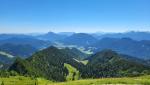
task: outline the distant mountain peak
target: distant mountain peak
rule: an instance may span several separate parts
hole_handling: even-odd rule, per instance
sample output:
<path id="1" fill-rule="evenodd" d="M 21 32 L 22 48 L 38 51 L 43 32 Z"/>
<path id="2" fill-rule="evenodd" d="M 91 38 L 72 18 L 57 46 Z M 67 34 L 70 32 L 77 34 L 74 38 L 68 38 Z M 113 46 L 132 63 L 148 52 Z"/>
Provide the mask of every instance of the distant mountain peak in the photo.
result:
<path id="1" fill-rule="evenodd" d="M 53 32 L 49 32 L 47 33 L 36 37 L 38 38 L 38 39 L 52 41 L 58 41 L 63 39 L 67 36 L 63 35 L 61 35 Z"/>
<path id="2" fill-rule="evenodd" d="M 63 41 L 64 44 L 68 44 L 72 45 L 83 46 L 89 45 L 96 42 L 98 40 L 96 38 L 89 34 L 83 33 L 77 33 L 75 34 L 74 34 L 70 36 L 65 38 Z"/>
<path id="3" fill-rule="evenodd" d="M 94 37 L 89 34 L 83 33 L 76 33 L 71 36 L 76 36 L 85 37 L 89 36 L 87 37 Z"/>
<path id="4" fill-rule="evenodd" d="M 46 34 L 57 34 L 55 33 L 50 31 Z"/>

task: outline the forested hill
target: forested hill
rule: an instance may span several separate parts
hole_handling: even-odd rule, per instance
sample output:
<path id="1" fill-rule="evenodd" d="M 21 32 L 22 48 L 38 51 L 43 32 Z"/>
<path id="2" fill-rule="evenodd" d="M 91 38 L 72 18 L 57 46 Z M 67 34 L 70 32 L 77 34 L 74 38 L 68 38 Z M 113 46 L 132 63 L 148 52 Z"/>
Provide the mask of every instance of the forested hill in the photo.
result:
<path id="1" fill-rule="evenodd" d="M 68 76 L 68 70 L 65 66 L 64 68 L 64 63 L 67 63 L 77 68 L 78 69 L 84 65 L 74 60 L 72 56 L 68 53 L 59 49 L 56 48 L 52 46 L 48 48 L 43 50 L 36 53 L 32 56 L 26 59 L 27 60 L 17 59 L 14 63 L 9 69 L 9 70 L 13 70 L 17 72 L 22 75 L 27 75 L 35 77 L 42 77 L 46 78 L 50 80 L 57 81 L 65 81 L 66 79 L 67 74 Z"/>
<path id="2" fill-rule="evenodd" d="M 82 74 L 82 77 L 87 78 L 92 78 L 109 77 L 115 77 L 132 76 L 137 76 L 145 74 L 149 74 L 150 72 L 150 67 L 144 63 L 143 63 L 142 59 L 141 62 L 139 59 L 135 58 L 131 58 L 128 56 L 119 54 L 114 51 L 110 50 L 104 50 L 102 51 L 97 53 L 88 58 L 88 62 L 89 61 L 84 70 Z"/>
<path id="3" fill-rule="evenodd" d="M 20 59 L 18 59 L 10 66 L 9 70 L 12 71 L 12 70 L 17 72 L 21 75 L 36 77 L 43 77 L 50 80 L 57 81 L 66 81 L 67 77 L 68 74 L 69 76 L 69 69 L 67 69 L 64 65 L 64 64 L 68 64 L 79 71 L 79 78 L 92 78 L 111 77 L 118 77 L 133 76 L 137 76 L 146 74 L 150 74 L 150 67 L 144 63 L 142 59 L 141 61 L 135 58 L 128 58 L 129 56 L 122 55 L 115 52 L 111 50 L 104 50 L 100 52 L 98 52 L 87 58 L 88 62 L 86 65 L 83 64 L 79 61 L 75 59 L 79 57 L 77 57 L 73 56 L 72 52 L 64 49 L 59 49 L 55 47 L 52 46 L 48 48 L 35 53 L 30 57 L 24 60 Z M 135 59 L 135 61 L 132 60 Z"/>

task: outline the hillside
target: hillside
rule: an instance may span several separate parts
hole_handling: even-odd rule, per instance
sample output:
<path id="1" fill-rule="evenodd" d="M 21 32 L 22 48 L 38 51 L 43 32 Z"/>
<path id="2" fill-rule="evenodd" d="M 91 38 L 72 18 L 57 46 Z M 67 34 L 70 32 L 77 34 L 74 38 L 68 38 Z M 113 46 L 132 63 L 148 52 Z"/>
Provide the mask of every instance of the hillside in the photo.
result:
<path id="1" fill-rule="evenodd" d="M 145 74 L 149 74 L 150 72 L 150 67 L 146 65 L 145 65 L 142 63 L 134 61 L 129 58 L 128 60 L 125 55 L 125 58 L 124 55 L 119 54 L 111 50 L 104 50 L 102 51 L 97 53 L 88 58 L 88 62 L 85 69 L 84 70 L 82 74 L 82 77 L 87 78 L 92 78 L 109 77 L 114 77 L 131 76 L 136 76 L 143 75 L 145 72 Z"/>
<path id="2" fill-rule="evenodd" d="M 65 81 L 66 79 L 67 74 L 68 76 L 68 70 L 65 66 L 64 68 L 64 63 L 71 64 L 69 65 L 73 66 L 78 69 L 84 64 L 80 63 L 79 63 L 73 59 L 73 57 L 68 53 L 58 49 L 54 47 L 50 47 L 46 49 L 45 49 L 34 54 L 30 57 L 25 60 L 19 59 L 18 58 L 10 68 L 9 70 L 13 70 L 17 72 L 22 75 L 27 75 L 35 77 L 43 77 L 50 80 L 57 81 Z"/>
<path id="3" fill-rule="evenodd" d="M 26 75 L 33 77 L 41 77 L 45 78 L 49 80 L 56 81 L 65 81 L 69 79 L 74 80 L 76 75 L 77 77 L 78 75 L 78 79 L 85 78 L 92 78 L 111 77 L 118 77 L 133 76 L 137 76 L 150 74 L 150 66 L 144 63 L 143 64 L 144 60 L 142 60 L 135 58 L 130 58 L 130 56 L 119 54 L 111 50 L 104 50 L 93 55 L 87 58 L 88 61 L 87 64 L 83 64 L 82 61 L 79 61 L 75 58 L 79 58 L 75 56 L 74 57 L 71 51 L 67 51 L 70 49 L 58 49 L 55 47 L 52 46 L 48 48 L 35 53 L 30 57 L 24 60 L 18 58 L 10 67 L 9 70 L 10 71 L 12 70 L 17 72 L 21 75 Z M 72 78 L 68 78 L 68 76 L 72 76 Z M 76 71 L 77 69 L 79 72 L 79 73 Z"/>

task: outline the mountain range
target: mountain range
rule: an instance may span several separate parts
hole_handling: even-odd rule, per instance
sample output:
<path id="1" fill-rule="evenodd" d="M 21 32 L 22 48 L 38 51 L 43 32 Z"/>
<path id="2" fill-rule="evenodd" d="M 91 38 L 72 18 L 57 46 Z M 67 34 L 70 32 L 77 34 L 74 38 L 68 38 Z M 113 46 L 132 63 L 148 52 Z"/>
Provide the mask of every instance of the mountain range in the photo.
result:
<path id="1" fill-rule="evenodd" d="M 42 40 L 51 41 L 52 42 L 61 40 L 67 37 L 67 35 L 63 34 L 59 33 L 61 34 L 57 34 L 53 32 L 48 32 L 48 33 L 36 36 L 36 38 Z"/>
<path id="2" fill-rule="evenodd" d="M 98 52 L 87 58 L 85 59 L 89 61 L 88 62 L 86 65 L 81 62 L 77 61 L 76 56 L 72 56 L 71 53 L 72 52 L 65 51 L 63 51 L 67 49 L 59 49 L 55 47 L 51 46 L 51 47 L 45 49 L 38 52 L 37 52 L 30 57 L 24 60 L 19 58 L 10 66 L 9 71 L 15 71 L 20 75 L 24 75 L 34 77 L 43 77 L 50 80 L 55 81 L 66 81 L 67 76 L 69 71 L 69 69 L 64 66 L 64 64 L 68 64 L 72 66 L 78 70 L 80 74 L 78 79 L 83 78 L 92 78 L 111 77 L 118 77 L 133 76 L 137 76 L 146 74 L 150 74 L 150 66 L 145 64 L 146 63 L 141 63 L 145 60 L 141 60 L 141 62 L 134 61 L 126 56 L 121 54 L 116 53 L 115 51 L 109 50 L 104 50 L 100 52 Z M 133 58 L 136 60 L 137 60 L 137 58 Z M 78 74 L 73 74 L 76 75 Z"/>
<path id="3" fill-rule="evenodd" d="M 61 41 L 65 44 L 70 45 L 84 46 L 90 45 L 98 41 L 97 40 L 97 39 L 91 35 L 84 33 L 77 33 L 72 35 L 68 37 L 67 37 Z"/>
<path id="4" fill-rule="evenodd" d="M 142 32 L 138 31 L 140 32 L 136 31 L 138 32 L 134 31 L 128 31 L 130 32 L 118 33 L 95 33 L 95 37 L 97 37 L 99 39 L 106 38 L 104 37 L 117 38 L 126 38 L 124 37 L 129 38 L 130 38 L 134 40 L 140 41 L 141 40 L 150 40 L 150 32 Z"/>
<path id="5" fill-rule="evenodd" d="M 148 32 L 138 32 L 130 31 L 132 32 L 120 33 L 92 33 L 94 34 L 81 33 L 67 32 L 57 33 L 49 32 L 45 34 L 40 34 L 35 36 L 22 34 L 0 34 L 0 48 L 3 52 L 4 51 L 6 50 L 7 46 L 4 44 L 19 45 L 24 45 L 26 46 L 21 46 L 19 47 L 24 47 L 27 46 L 30 51 L 26 51 L 26 54 L 22 54 L 22 53 L 16 55 L 16 53 L 9 51 L 9 53 L 14 53 L 13 55 L 16 56 L 20 56 L 27 57 L 37 50 L 40 50 L 48 47 L 52 45 L 59 47 L 59 46 L 66 47 L 74 47 L 81 50 L 86 51 L 90 53 L 95 53 L 98 51 L 105 49 L 111 49 L 116 51 L 120 53 L 126 54 L 132 56 L 143 59 L 150 59 L 150 52 L 149 54 L 150 44 L 149 37 L 150 33 Z M 62 45 L 57 45 L 57 43 L 59 43 Z M 18 51 L 17 48 L 16 51 Z M 12 48 L 7 48 L 10 49 Z M 7 45 L 9 46 L 11 45 Z M 3 49 L 4 47 L 5 49 Z M 23 49 L 25 48 L 21 48 Z"/>
<path id="6" fill-rule="evenodd" d="M 133 32 L 125 33 L 103 34 L 98 34 L 76 33 L 57 33 L 49 32 L 49 33 L 37 35 L 33 35 L 11 34 L 1 34 L 0 41 L 0 70 L 1 68 L 0 74 L 4 76 L 12 75 L 16 75 L 29 76 L 33 78 L 40 77 L 46 78 L 46 79 L 54 81 L 66 81 L 70 73 L 70 67 L 76 69 L 77 73 L 74 72 L 71 80 L 78 79 L 94 78 L 111 77 L 124 77 L 129 76 L 150 75 L 150 41 L 148 37 L 150 33 L 146 32 Z M 139 38 L 135 37 L 139 34 Z M 73 77 L 77 76 L 77 78 Z"/>
<path id="7" fill-rule="evenodd" d="M 25 38 L 11 37 L 13 38 L 9 38 L 4 40 L 0 40 L 0 45 L 8 43 L 19 45 L 30 45 L 38 49 L 39 49 L 50 46 L 51 44 L 51 42 L 41 40 L 34 38 Z"/>
<path id="8" fill-rule="evenodd" d="M 147 43 L 150 43 L 150 41 L 146 40 L 148 41 L 136 41 L 129 38 L 120 38 L 122 39 L 116 38 L 104 38 L 100 40 L 94 44 L 88 47 L 93 47 L 93 51 L 95 52 L 106 49 L 111 49 L 116 51 L 120 53 L 126 54 L 132 56 L 134 56 L 138 58 L 145 59 L 150 59 L 150 52 L 149 54 L 150 50 L 150 44 Z"/>

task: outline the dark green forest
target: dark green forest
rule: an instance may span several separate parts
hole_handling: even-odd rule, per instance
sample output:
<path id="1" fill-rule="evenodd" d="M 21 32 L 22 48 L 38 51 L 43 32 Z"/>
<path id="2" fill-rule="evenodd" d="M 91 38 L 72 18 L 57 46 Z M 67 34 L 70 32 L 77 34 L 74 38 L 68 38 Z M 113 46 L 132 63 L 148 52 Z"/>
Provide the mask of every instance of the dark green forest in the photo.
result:
<path id="1" fill-rule="evenodd" d="M 133 58 L 136 60 L 134 61 L 130 58 L 128 58 L 128 56 L 116 53 L 115 51 L 109 50 L 105 50 L 98 52 L 95 54 L 84 59 L 80 58 L 80 59 L 84 60 L 88 60 L 88 62 L 86 65 L 79 61 L 78 61 L 74 59 L 79 59 L 79 56 L 81 57 L 84 57 L 79 55 L 78 54 L 78 56 L 73 56 L 72 51 L 67 51 L 70 49 L 59 49 L 53 46 L 52 46 L 45 49 L 35 53 L 30 57 L 26 59 L 17 58 L 13 64 L 6 70 L 5 71 L 1 71 L 0 75 L 6 77 L 10 75 L 12 76 L 15 75 L 20 75 L 27 76 L 35 78 L 37 77 L 41 77 L 45 78 L 49 80 L 56 81 L 66 81 L 66 77 L 68 74 L 68 70 L 64 65 L 65 63 L 69 64 L 77 69 L 80 73 L 79 79 L 94 78 L 99 78 L 118 77 L 124 77 L 128 76 L 133 77 L 137 76 L 150 74 L 150 66 L 142 61 L 135 61 L 139 59 Z"/>

